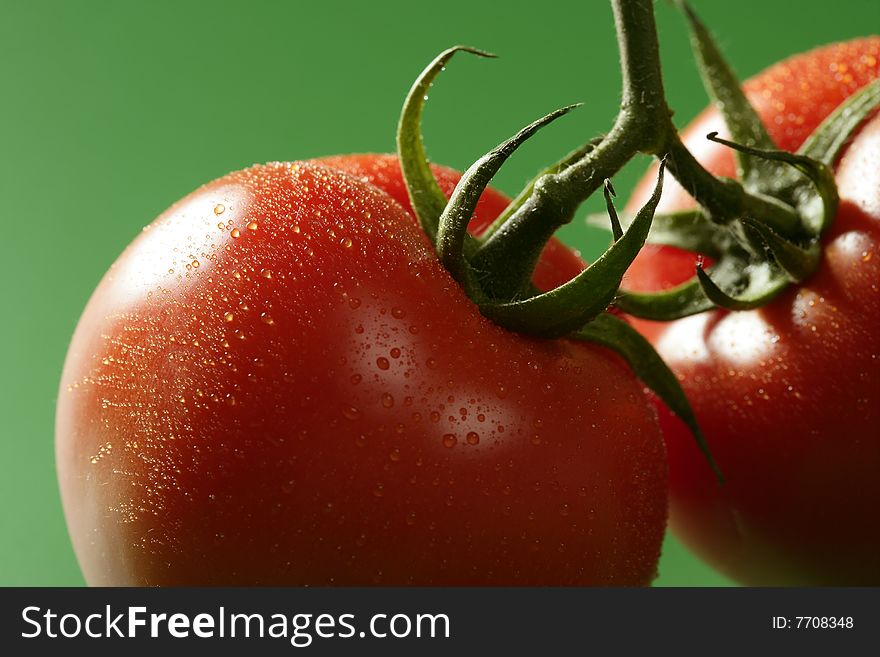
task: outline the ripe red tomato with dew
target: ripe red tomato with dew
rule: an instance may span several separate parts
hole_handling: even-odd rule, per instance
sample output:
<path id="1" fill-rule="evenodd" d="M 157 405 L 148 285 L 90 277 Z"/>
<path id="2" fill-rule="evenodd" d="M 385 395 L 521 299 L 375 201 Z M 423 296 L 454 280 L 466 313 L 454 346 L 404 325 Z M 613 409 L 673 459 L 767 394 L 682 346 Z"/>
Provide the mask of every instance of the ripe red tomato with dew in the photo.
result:
<path id="1" fill-rule="evenodd" d="M 663 324 L 634 320 L 679 377 L 728 484 L 718 487 L 690 442 L 685 427 L 673 415 L 660 411 L 670 457 L 671 524 L 677 535 L 718 570 L 743 583 L 767 585 L 880 585 L 880 485 L 876 476 L 880 465 L 880 293 L 880 117 L 874 116 L 854 138 L 835 168 L 841 207 L 823 241 L 822 263 L 813 276 L 760 309 L 741 312 L 714 311 Z M 872 37 L 824 47 L 781 62 L 744 84 L 747 94 L 779 147 L 793 152 L 835 107 L 880 73 L 880 38 Z M 645 291 L 664 289 L 693 277 L 696 255 L 670 247 L 647 246 L 630 268 L 623 286 Z M 684 133 L 684 142 L 702 164 L 717 175 L 734 176 L 732 151 L 704 137 L 713 130 L 725 135 L 724 123 L 713 109 L 698 117 Z M 665 189 L 659 212 L 691 208 L 693 202 L 683 189 L 670 181 Z M 631 204 L 634 209 L 649 194 L 654 174 L 647 175 Z"/>
<path id="2" fill-rule="evenodd" d="M 654 577 L 666 520 L 667 465 L 654 409 L 629 368 L 607 350 L 580 342 L 530 338 L 504 330 L 483 317 L 443 267 L 409 211 L 376 186 L 314 162 L 268 164 L 229 174 L 191 193 L 140 233 L 102 279 L 77 326 L 64 368 L 57 413 L 57 459 L 63 504 L 77 556 L 90 585 L 645 585 Z"/>

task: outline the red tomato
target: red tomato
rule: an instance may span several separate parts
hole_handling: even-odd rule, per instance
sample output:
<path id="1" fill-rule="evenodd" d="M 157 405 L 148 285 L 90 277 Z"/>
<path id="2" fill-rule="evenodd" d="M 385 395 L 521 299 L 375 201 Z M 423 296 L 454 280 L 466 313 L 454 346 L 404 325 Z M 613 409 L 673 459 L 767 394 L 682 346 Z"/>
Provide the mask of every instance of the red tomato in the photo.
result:
<path id="1" fill-rule="evenodd" d="M 315 163 L 275 163 L 230 174 L 193 192 L 152 223 L 121 256 L 101 282 L 80 320 L 65 364 L 57 415 L 57 457 L 63 501 L 76 552 L 89 583 L 141 585 L 403 585 L 644 585 L 654 577 L 666 519 L 666 456 L 653 409 L 630 370 L 606 350 L 571 341 L 534 339 L 507 332 L 484 318 L 444 270 L 409 213 L 378 188 Z"/>
<path id="2" fill-rule="evenodd" d="M 799 288 L 792 289 L 760 310 L 731 313 L 719 310 L 661 325 L 636 321 L 679 377 L 728 483 L 719 489 L 679 420 L 661 411 L 670 459 L 672 527 L 682 539 L 716 568 L 743 583 L 769 585 L 880 585 L 880 485 L 876 476 L 880 468 L 880 345 L 877 328 L 880 322 L 880 120 L 875 117 L 854 140 L 836 170 L 842 207 L 824 241 L 824 256 L 819 270 Z M 774 140 L 784 149 L 795 150 L 830 111 L 861 86 L 879 76 L 880 38 L 875 37 L 826 47 L 781 62 L 744 85 Z M 670 248 L 648 247 L 629 271 L 625 286 L 645 290 L 663 289 L 693 276 L 696 256 Z M 685 143 L 706 167 L 718 175 L 734 176 L 732 152 L 705 139 L 706 133 L 724 128 L 716 112 L 706 111 L 685 131 Z M 680 186 L 669 184 L 665 187 L 660 212 L 690 207 L 693 203 Z M 647 175 L 632 205 L 638 207 L 654 177 Z"/>

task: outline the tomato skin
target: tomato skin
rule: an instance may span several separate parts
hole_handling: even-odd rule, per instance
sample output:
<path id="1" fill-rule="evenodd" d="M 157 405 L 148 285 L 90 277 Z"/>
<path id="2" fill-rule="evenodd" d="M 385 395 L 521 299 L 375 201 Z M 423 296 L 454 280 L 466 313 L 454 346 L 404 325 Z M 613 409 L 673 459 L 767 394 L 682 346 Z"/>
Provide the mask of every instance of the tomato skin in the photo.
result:
<path id="1" fill-rule="evenodd" d="M 57 413 L 56 452 L 63 503 L 76 552 L 88 582 L 99 585 L 645 585 L 654 577 L 666 520 L 666 457 L 653 408 L 629 370 L 605 350 L 580 343 L 532 339 L 507 332 L 483 318 L 439 263 L 411 216 L 385 193 L 352 177 L 313 163 L 275 163 L 229 174 L 197 190 L 164 213 L 134 241 L 101 281 L 77 327 L 64 369 Z"/>
<path id="2" fill-rule="evenodd" d="M 355 176 L 382 189 L 411 213 L 413 213 L 397 156 L 386 154 L 356 154 L 321 158 L 321 163 Z M 582 271 L 587 266 L 580 257 L 557 239 L 552 238 L 547 244 L 533 273 L 532 281 L 539 290 L 548 291 L 565 283 Z M 471 234 L 480 235 L 507 206 L 510 199 L 490 186 L 482 194 L 469 227 Z M 431 165 L 436 181 L 448 198 L 461 177 L 461 173 L 448 167 Z"/>
<path id="3" fill-rule="evenodd" d="M 680 379 L 728 483 L 719 489 L 689 440 L 686 428 L 665 410 L 659 411 L 670 457 L 671 527 L 690 547 L 716 568 L 742 583 L 754 585 L 880 585 L 880 489 L 876 474 L 880 466 L 878 431 L 880 400 L 880 345 L 876 326 L 880 325 L 880 118 L 874 117 L 855 138 L 837 166 L 836 178 L 842 201 L 837 217 L 824 240 L 823 260 L 818 271 L 802 285 L 788 291 L 762 309 L 744 312 L 715 311 L 663 325 L 635 320 Z M 774 139 L 784 149 L 795 150 L 829 112 L 859 87 L 878 77 L 880 38 L 874 37 L 821 48 L 778 64 L 744 85 Z M 661 289 L 692 277 L 696 256 L 672 248 L 648 247 L 631 267 L 624 285 L 643 290 Z M 684 132 L 684 141 L 706 167 L 718 175 L 734 175 L 731 151 L 703 139 L 706 133 L 724 128 L 714 111 L 706 111 Z M 664 191 L 661 212 L 692 206 L 692 201 L 678 185 L 669 185 Z M 642 200 L 653 178 L 649 174 L 642 182 L 634 206 Z"/>

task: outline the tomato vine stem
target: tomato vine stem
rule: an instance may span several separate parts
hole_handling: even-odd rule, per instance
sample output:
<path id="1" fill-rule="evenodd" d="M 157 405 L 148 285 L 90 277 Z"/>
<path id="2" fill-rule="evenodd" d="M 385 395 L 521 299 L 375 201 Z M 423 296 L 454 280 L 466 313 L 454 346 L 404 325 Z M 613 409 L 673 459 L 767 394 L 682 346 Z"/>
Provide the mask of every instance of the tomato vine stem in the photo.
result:
<path id="1" fill-rule="evenodd" d="M 717 178 L 704 169 L 683 144 L 673 123 L 664 90 L 652 0 L 611 0 L 620 53 L 623 86 L 621 106 L 613 127 L 603 139 L 578 160 L 540 177 L 531 187 L 531 195 L 499 226 L 492 228 L 471 260 L 474 267 L 485 273 L 481 283 L 486 294 L 496 298 L 509 298 L 526 292 L 531 274 L 545 244 L 559 227 L 571 221 L 579 205 L 601 187 L 603 183 L 639 153 L 666 158 L 670 173 L 690 192 L 712 222 L 725 226 L 744 216 L 758 218 L 776 233 L 785 236 L 797 236 L 802 222 L 796 210 L 786 203 L 770 195 L 747 189 L 739 181 Z M 753 255 L 763 255 L 763 247 L 755 245 L 745 232 L 737 229 L 731 234 L 740 247 Z"/>
<path id="2" fill-rule="evenodd" d="M 579 205 L 596 191 L 639 151 L 662 156 L 666 138 L 655 129 L 657 125 L 671 125 L 670 113 L 665 100 L 652 0 L 612 0 L 621 60 L 623 92 L 620 110 L 613 126 L 605 138 L 582 158 L 559 172 L 547 174 L 538 179 L 529 198 L 484 243 L 473 258 L 474 267 L 489 273 L 483 280 L 484 288 L 491 297 L 510 298 L 525 291 L 543 247 L 559 227 L 571 221 Z"/>

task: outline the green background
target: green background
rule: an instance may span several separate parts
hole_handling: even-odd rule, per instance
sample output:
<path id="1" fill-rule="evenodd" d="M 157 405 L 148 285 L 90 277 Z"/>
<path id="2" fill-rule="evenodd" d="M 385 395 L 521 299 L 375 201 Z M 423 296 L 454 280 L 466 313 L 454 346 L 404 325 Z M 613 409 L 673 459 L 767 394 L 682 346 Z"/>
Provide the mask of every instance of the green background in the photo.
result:
<path id="1" fill-rule="evenodd" d="M 497 187 L 513 193 L 536 169 L 610 126 L 619 96 L 619 80 L 610 9 L 602 0 L 491 3 L 483 0 L 315 2 L 23 2 L 0 0 L 0 179 L 3 219 L 0 240 L 3 276 L 0 330 L 0 436 L 0 585 L 81 585 L 82 581 L 66 532 L 53 469 L 53 419 L 57 385 L 67 344 L 85 302 L 104 271 L 139 230 L 167 206 L 202 183 L 255 162 L 298 159 L 333 153 L 393 150 L 397 112 L 411 81 L 436 52 L 461 42 L 494 51 L 503 57 L 493 62 L 460 55 L 434 87 L 426 112 L 426 136 L 431 159 L 461 168 L 525 124 L 559 106 L 581 100 L 586 106 L 550 127 L 522 148 L 497 177 Z M 875 0 L 822 2 L 693 0 L 742 76 L 753 74 L 775 60 L 822 43 L 859 36 L 879 23 L 880 7 Z M 680 15 L 663 1 L 657 10 L 669 100 L 682 124 L 705 104 Z M 660 567 L 660 585 L 717 585 L 727 583 L 669 540 Z M 589 257 L 606 243 L 577 220 L 562 236 Z M 623 199 L 645 164 L 639 161 L 614 180 Z M 593 199 L 583 212 L 600 208 Z"/>

